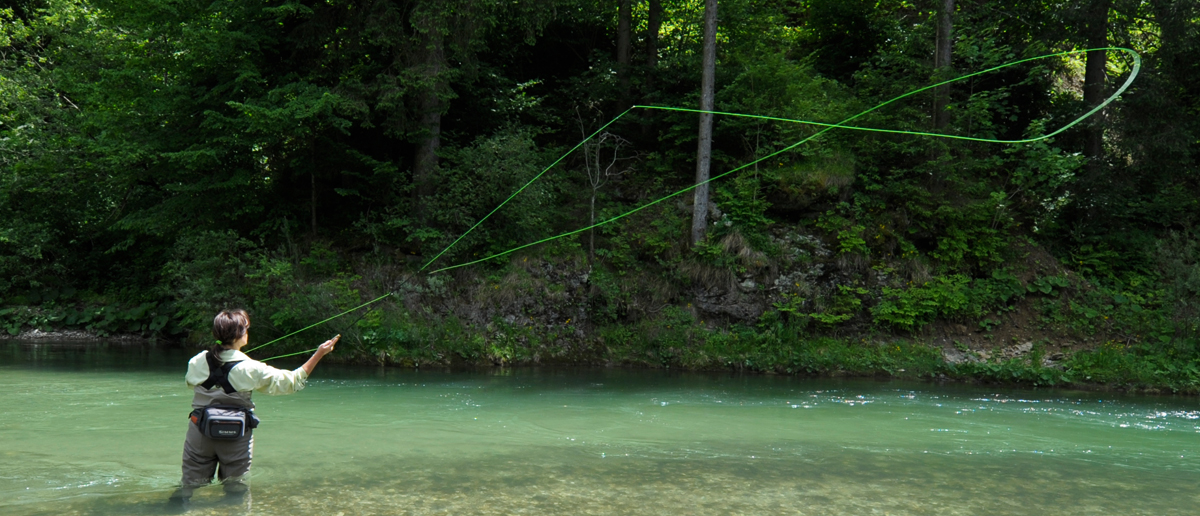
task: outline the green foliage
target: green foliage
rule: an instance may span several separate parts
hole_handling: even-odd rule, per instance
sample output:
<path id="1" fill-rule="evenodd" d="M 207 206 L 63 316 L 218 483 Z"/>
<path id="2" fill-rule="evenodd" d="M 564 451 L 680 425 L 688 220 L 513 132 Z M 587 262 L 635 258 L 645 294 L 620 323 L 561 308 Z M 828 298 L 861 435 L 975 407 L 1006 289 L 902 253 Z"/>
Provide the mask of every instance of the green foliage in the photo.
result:
<path id="1" fill-rule="evenodd" d="M 1200 391 L 1200 357 L 1193 352 L 1184 354 L 1174 351 L 1169 352 L 1149 346 L 1130 346 L 1108 340 L 1096 349 L 1075 353 L 1056 366 L 1044 366 L 1037 348 L 1026 358 L 1016 358 L 998 362 L 969 362 L 946 366 L 945 374 L 955 377 L 1001 383 L 1017 383 L 1038 386 L 1067 386 L 1075 384 L 1102 384 L 1125 389 L 1142 389 L 1194 394 Z"/>
<path id="2" fill-rule="evenodd" d="M 334 274 L 341 269 L 338 259 L 337 253 L 330 249 L 325 243 L 318 242 L 313 244 L 308 256 L 305 257 L 300 260 L 300 265 L 304 266 L 309 274 L 315 276 L 329 276 Z M 273 274 L 285 274 L 289 271 L 283 270 Z"/>
<path id="3" fill-rule="evenodd" d="M 444 151 L 445 163 L 440 171 L 441 181 L 436 197 L 428 203 L 428 217 L 435 227 L 445 228 L 433 242 L 438 249 L 448 246 L 460 235 L 466 233 L 473 223 L 481 219 L 537 175 L 551 154 L 539 148 L 534 140 L 535 133 L 525 128 L 509 128 L 492 136 L 478 138 L 469 146 Z M 500 211 L 457 243 L 445 258 L 461 257 L 467 250 L 475 249 L 479 256 L 505 251 L 523 243 L 548 235 L 553 218 L 557 178 L 532 183 Z M 396 225 L 409 227 L 417 221 L 409 220 Z"/>
<path id="4" fill-rule="evenodd" d="M 1021 359 L 1011 359 L 999 363 L 991 362 L 980 362 L 959 364 L 948 367 L 948 373 L 956 377 L 976 379 L 989 382 L 1012 384 L 1024 384 L 1036 386 L 1058 386 L 1071 383 L 1071 376 L 1057 369 L 1032 365 Z"/>
<path id="5" fill-rule="evenodd" d="M 981 320 L 979 324 L 980 329 L 985 332 L 991 332 L 994 327 L 1000 324 L 1000 321 L 995 320 L 990 318 L 986 318 Z"/>
<path id="6" fill-rule="evenodd" d="M 175 247 L 171 261 L 164 266 L 163 275 L 168 280 L 163 294 L 177 299 L 181 308 L 181 322 L 185 325 L 203 329 L 211 322 L 211 317 L 222 309 L 248 306 L 246 275 L 253 268 L 255 260 L 251 252 L 256 246 L 250 241 L 240 238 L 235 233 L 210 231 L 197 233 L 179 240 Z"/>
<path id="7" fill-rule="evenodd" d="M 116 334 L 136 334 L 152 337 L 177 337 L 186 331 L 174 316 L 173 304 L 143 303 L 135 306 L 107 305 L 79 309 L 72 306 L 52 305 L 38 308 L 24 307 L 12 307 L 0 309 L 0 329 L 15 336 L 25 329 L 37 329 L 46 332 L 61 329 L 82 330 L 101 337 Z"/>
<path id="8" fill-rule="evenodd" d="M 802 328 L 780 324 L 773 324 L 757 328 L 738 325 L 720 331 L 708 331 L 685 310 L 665 310 L 658 319 L 643 321 L 635 326 L 606 326 L 599 332 L 611 360 L 664 367 L 713 368 L 807 374 L 895 375 L 912 377 L 929 376 L 938 372 L 941 363 L 940 354 L 933 348 L 907 342 L 883 343 L 854 342 L 841 339 L 817 338 L 808 337 Z"/>
<path id="9" fill-rule="evenodd" d="M 1183 354 L 1173 351 L 1156 350 L 1153 346 L 1131 346 L 1109 341 L 1093 351 L 1074 354 L 1065 365 L 1065 369 L 1074 381 L 1111 384 L 1131 388 L 1164 388 L 1176 392 L 1195 393 L 1200 392 L 1200 356 L 1196 356 L 1194 348 L 1190 353 Z"/>
<path id="10" fill-rule="evenodd" d="M 930 256 L 949 264 L 957 265 L 968 259 L 978 263 L 998 263 L 1003 261 L 1010 241 L 1006 233 L 997 227 L 1006 228 L 1012 220 L 997 220 L 1007 196 L 1004 192 L 991 192 L 987 199 L 964 206 L 940 205 L 933 214 L 944 226 L 935 250 L 930 252 Z"/>
<path id="11" fill-rule="evenodd" d="M 1181 337 L 1195 338 L 1200 337 L 1200 230 L 1193 228 L 1189 233 L 1172 232 L 1159 242 L 1155 252 L 1163 280 L 1162 302 L 1167 315 L 1174 324 L 1176 334 Z M 1129 296 L 1122 296 L 1120 300 L 1122 305 L 1134 302 Z"/>
<path id="12" fill-rule="evenodd" d="M 1028 226 L 1033 232 L 1055 227 L 1059 216 L 1071 199 L 1063 194 L 1070 186 L 1084 163 L 1082 156 L 1066 153 L 1043 140 L 1032 143 L 1015 145 L 1004 149 L 1004 156 L 1012 172 L 1009 181 L 1009 214 L 1021 218 L 1015 222 Z M 1035 125 L 1030 132 L 1035 135 L 1044 132 L 1040 125 Z"/>
<path id="13" fill-rule="evenodd" d="M 593 271 L 589 278 L 590 283 L 596 290 L 596 294 L 593 298 L 593 304 L 590 311 L 602 321 L 611 323 L 617 321 L 624 312 L 624 308 L 628 303 L 630 295 L 628 291 L 621 288 L 619 276 L 610 272 L 604 268 L 598 268 Z"/>
<path id="14" fill-rule="evenodd" d="M 866 63 L 888 38 L 887 28 L 890 24 L 876 2 L 860 0 L 812 0 L 808 3 L 809 29 L 812 40 L 810 44 L 818 49 L 815 67 L 822 73 L 843 81 L 849 79 L 859 67 Z"/>
<path id="15" fill-rule="evenodd" d="M 865 226 L 860 224 L 854 224 L 851 220 L 836 214 L 832 211 L 827 211 L 816 223 L 817 227 L 836 235 L 840 254 L 869 254 L 864 236 Z"/>
<path id="16" fill-rule="evenodd" d="M 884 297 L 872 310 L 876 323 L 891 325 L 904 330 L 913 330 L 929 323 L 937 317 L 954 317 L 969 314 L 971 309 L 970 290 L 970 279 L 962 275 L 955 275 L 947 277 L 937 277 L 921 285 L 914 285 L 904 289 L 883 288 Z"/>
<path id="17" fill-rule="evenodd" d="M 945 276 L 936 276 L 921 284 L 910 284 L 903 288 L 882 287 L 882 299 L 871 310 L 875 323 L 902 330 L 914 331 L 938 319 L 981 318 L 991 310 L 1006 310 L 1014 303 L 1024 298 L 1027 290 L 1014 275 L 1003 269 L 994 269 L 990 278 L 973 279 L 961 274 Z M 985 317 L 979 323 L 979 327 L 985 331 L 989 331 L 1000 322 Z"/>
<path id="18" fill-rule="evenodd" d="M 694 106 L 699 94 L 700 11 L 694 2 L 667 2 L 654 56 L 638 43 L 629 67 L 613 59 L 615 12 L 607 4 L 574 0 L 298 3 L 49 0 L 0 8 L 0 285 L 3 331 L 60 327 L 203 338 L 214 311 L 236 305 L 252 310 L 257 340 L 297 329 L 389 290 L 454 241 L 435 265 L 461 263 L 584 226 L 591 200 L 569 155 L 478 227 L 474 226 L 580 139 L 575 124 L 597 128 L 631 105 Z M 772 154 L 772 158 L 711 185 L 722 217 L 702 242 L 690 247 L 687 197 L 664 201 L 594 231 L 597 246 L 584 300 L 593 329 L 473 321 L 389 303 L 327 325 L 346 336 L 346 357 L 394 363 L 514 363 L 585 356 L 590 340 L 604 338 L 605 358 L 658 365 L 831 373 L 842 367 L 864 374 L 938 370 L 926 348 L 824 339 L 854 331 L 914 332 L 941 320 L 993 332 L 1006 312 L 1034 309 L 1039 330 L 1078 340 L 1127 343 L 1074 355 L 1061 372 L 1023 361 L 961 365 L 950 374 L 1047 385 L 1091 381 L 1194 389 L 1194 344 L 1200 332 L 1200 184 L 1197 177 L 1200 83 L 1197 3 L 1119 5 L 1107 15 L 1110 42 L 1139 50 L 1144 59 L 1140 81 L 1104 112 L 1104 157 L 1086 158 L 1088 125 L 1036 143 L 1001 146 L 907 135 L 836 130 L 775 155 L 822 129 L 781 119 L 833 122 L 939 79 L 1062 48 L 1082 48 L 1083 20 L 1096 3 L 982 3 L 956 12 L 952 70 L 931 68 L 937 13 L 930 3 L 807 0 L 782 4 L 739 1 L 722 5 L 716 103 L 722 111 L 776 116 L 779 121 L 717 116 L 713 153 L 715 173 Z M 1085 109 L 1077 97 L 1084 57 L 1067 57 L 1004 69 L 945 88 L 947 123 L 932 125 L 932 91 L 906 97 L 852 121 L 857 126 L 1010 140 L 1045 133 Z M 634 111 L 605 130 L 629 140 L 630 169 L 598 192 L 598 220 L 613 218 L 693 183 L 696 114 Z M 688 304 L 697 290 L 749 281 L 774 304 L 752 329 L 726 320 L 702 321 Z M 435 301 L 459 297 L 477 277 L 508 274 L 502 262 L 459 271 L 464 276 L 426 278 L 406 291 Z M 569 261 L 581 257 L 579 235 L 523 251 Z M 533 285 L 559 297 L 561 284 L 513 283 L 511 295 Z M 1048 250 L 1059 264 L 1031 264 L 1025 254 Z M 784 292 L 770 282 L 788 274 L 805 277 Z M 1110 83 L 1131 65 L 1112 55 Z M 302 337 L 280 345 L 280 352 L 310 347 Z M 780 242 L 793 233 L 805 233 L 806 244 Z"/>
<path id="19" fill-rule="evenodd" d="M 62 265 L 48 264 L 44 262 L 46 248 L 54 242 L 53 232 L 42 224 L 16 219 L 9 219 L 4 227 L 0 228 L 0 291 L 15 288 L 35 288 L 59 273 L 64 272 Z"/>
<path id="20" fill-rule="evenodd" d="M 659 265 L 675 265 L 680 257 L 677 251 L 678 244 L 690 228 L 690 217 L 683 216 L 678 210 L 666 203 L 660 203 L 623 218 L 614 223 L 597 228 L 597 256 L 603 255 L 608 264 L 620 270 L 636 268 L 643 263 L 648 266 Z M 610 204 L 598 209 L 597 220 L 608 219 L 625 213 L 630 207 L 626 204 Z M 665 187 L 661 180 L 655 180 L 646 185 L 645 197 L 655 197 L 665 194 Z"/>
<path id="21" fill-rule="evenodd" d="M 971 295 L 975 303 L 985 310 L 990 308 L 1007 306 L 1016 301 L 1025 297 L 1027 289 L 1008 269 L 993 269 L 990 278 L 973 279 L 971 283 Z"/>
<path id="22" fill-rule="evenodd" d="M 440 320 L 430 320 L 413 315 L 394 305 L 385 304 L 372 310 L 356 323 L 361 333 L 361 339 L 346 350 L 347 359 L 369 362 L 389 363 L 415 367 L 423 365 L 445 365 L 454 359 L 473 361 L 488 358 L 502 362 L 515 358 L 511 345 L 502 342 L 489 344 L 483 336 L 470 330 L 459 320 L 453 317 Z"/>
<path id="23" fill-rule="evenodd" d="M 268 317 L 274 327 L 284 331 L 296 330 L 346 310 L 363 302 L 357 290 L 351 285 L 360 278 L 340 274 L 324 281 L 306 283 L 289 290 L 286 296 L 262 297 L 257 305 L 259 313 Z M 354 330 L 354 318 L 349 317 L 329 322 L 333 330 L 344 335 L 350 335 Z M 308 336 L 302 340 L 309 341 L 314 337 Z"/>
<path id="24" fill-rule="evenodd" d="M 814 321 L 827 325 L 836 325 L 847 321 L 854 317 L 862 305 L 862 296 L 869 293 L 865 288 L 845 285 L 837 285 L 837 291 L 829 302 L 824 306 L 824 310 L 808 314 Z"/>
<path id="25" fill-rule="evenodd" d="M 800 296 L 796 293 L 792 293 L 791 297 L 786 297 L 784 301 L 772 303 L 772 306 L 779 312 L 789 314 L 794 317 L 807 315 L 804 306 L 806 299 Z"/>
<path id="26" fill-rule="evenodd" d="M 1039 277 L 1028 283 L 1026 288 L 1029 293 L 1040 293 L 1046 295 L 1053 295 L 1056 288 L 1059 289 L 1070 287 L 1071 284 L 1068 278 L 1060 276 L 1049 276 L 1045 277 Z"/>
<path id="27" fill-rule="evenodd" d="M 734 178 L 731 184 L 726 182 L 717 188 L 717 199 L 726 220 L 725 226 L 730 227 L 734 226 L 748 234 L 755 235 L 761 235 L 763 230 L 773 222 L 765 216 L 766 210 L 770 207 L 770 203 L 766 200 L 761 190 L 758 178 L 748 175 L 742 175 Z"/>
<path id="28" fill-rule="evenodd" d="M 601 330 L 600 335 L 606 349 L 607 355 L 612 359 L 668 367 L 686 362 L 694 364 L 694 357 L 690 357 L 690 350 L 704 338 L 704 329 L 689 311 L 676 307 L 668 307 L 656 317 L 644 319 L 629 327 L 618 328 L 610 327 Z"/>

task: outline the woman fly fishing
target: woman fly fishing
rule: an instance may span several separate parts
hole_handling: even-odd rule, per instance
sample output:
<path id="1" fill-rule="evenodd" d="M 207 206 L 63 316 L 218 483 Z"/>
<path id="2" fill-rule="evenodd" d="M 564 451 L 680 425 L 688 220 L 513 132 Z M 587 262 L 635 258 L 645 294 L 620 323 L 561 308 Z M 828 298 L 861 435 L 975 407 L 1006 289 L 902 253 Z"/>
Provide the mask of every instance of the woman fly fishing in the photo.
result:
<path id="1" fill-rule="evenodd" d="M 209 484 L 215 473 L 221 482 L 227 498 L 237 500 L 245 497 L 248 490 L 248 475 L 251 464 L 253 444 L 253 430 L 258 424 L 251 396 L 254 391 L 270 395 L 292 394 L 304 388 L 306 380 L 323 357 L 333 350 L 341 335 L 336 336 L 320 345 L 309 360 L 299 368 L 289 371 L 272 367 L 249 357 L 239 350 L 248 343 L 249 316 L 245 310 L 223 310 L 214 318 L 213 334 L 217 342 L 212 348 L 196 355 L 189 361 L 185 381 L 195 391 L 183 450 L 181 486 L 170 496 L 171 505 L 184 506 L 196 488 Z"/>

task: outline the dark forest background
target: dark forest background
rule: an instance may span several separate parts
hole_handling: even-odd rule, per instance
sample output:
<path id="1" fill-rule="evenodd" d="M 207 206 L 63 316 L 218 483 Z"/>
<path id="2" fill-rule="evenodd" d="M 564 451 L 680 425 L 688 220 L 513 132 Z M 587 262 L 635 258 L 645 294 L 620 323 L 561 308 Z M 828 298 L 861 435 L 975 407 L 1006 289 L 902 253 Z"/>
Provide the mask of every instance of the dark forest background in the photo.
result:
<path id="1" fill-rule="evenodd" d="M 1200 3 L 1195 0 L 962 1 L 720 0 L 716 40 L 715 109 L 830 123 L 939 80 L 1042 54 L 1110 46 L 1136 49 L 1144 66 L 1130 89 L 1100 114 L 1048 141 L 1009 145 L 837 130 L 712 185 L 706 235 L 691 242 L 692 197 L 688 193 L 613 224 L 434 277 L 416 271 L 556 158 L 631 105 L 700 106 L 704 0 L 345 1 L 0 0 L 0 323 L 14 336 L 30 328 L 73 328 L 201 343 L 214 310 L 233 304 L 251 309 L 258 343 L 388 292 L 400 294 L 333 324 L 352 337 L 343 358 L 405 364 L 579 362 L 811 372 L 958 374 L 1041 383 L 1106 382 L 1196 390 L 1200 377 Z M 635 110 L 571 155 L 438 259 L 434 268 L 461 263 L 612 217 L 694 183 L 697 165 L 698 115 Z M 1130 74 L 1132 62 L 1121 52 L 1093 52 L 1031 62 L 904 99 L 855 122 L 864 126 L 1015 140 L 1051 132 L 1106 97 Z M 714 175 L 779 150 L 817 130 L 807 126 L 716 116 L 710 164 Z M 279 352 L 311 345 L 293 338 Z"/>

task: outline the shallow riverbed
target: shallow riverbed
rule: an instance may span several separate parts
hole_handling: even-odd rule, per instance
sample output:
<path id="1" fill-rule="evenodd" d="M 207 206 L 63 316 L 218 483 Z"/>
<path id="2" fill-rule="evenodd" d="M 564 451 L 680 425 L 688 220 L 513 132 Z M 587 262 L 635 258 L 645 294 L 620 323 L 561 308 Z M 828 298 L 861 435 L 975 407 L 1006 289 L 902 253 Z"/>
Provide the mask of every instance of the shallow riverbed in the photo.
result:
<path id="1" fill-rule="evenodd" d="M 320 366 L 303 392 L 287 397 L 254 396 L 263 425 L 256 431 L 250 511 L 259 514 L 315 515 L 404 514 L 1194 514 L 1200 503 L 1200 405 L 1194 398 L 1128 396 L 1100 393 L 891 382 L 597 369 L 446 372 Z M 131 345 L 90 346 L 1 342 L 0 359 L 0 514 L 160 514 L 176 482 L 191 393 L 181 381 L 189 353 Z M 219 486 L 200 491 L 187 514 L 232 514 L 239 508 L 223 504 Z"/>

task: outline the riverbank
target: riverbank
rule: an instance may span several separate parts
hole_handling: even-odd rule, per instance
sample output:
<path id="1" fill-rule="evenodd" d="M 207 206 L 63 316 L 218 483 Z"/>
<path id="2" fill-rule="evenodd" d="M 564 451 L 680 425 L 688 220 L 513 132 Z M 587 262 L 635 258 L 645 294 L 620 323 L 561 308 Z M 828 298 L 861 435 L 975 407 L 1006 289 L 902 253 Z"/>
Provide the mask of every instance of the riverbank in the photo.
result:
<path id="1" fill-rule="evenodd" d="M 336 333 L 344 336 L 332 361 L 414 368 L 549 365 L 622 366 L 705 371 L 729 370 L 773 374 L 918 378 L 1040 386 L 1086 386 L 1142 392 L 1200 393 L 1200 351 L 1196 319 L 1177 307 L 1192 294 L 1185 288 L 1173 293 L 1159 282 L 1091 279 L 1068 269 L 1043 249 L 1027 242 L 1008 251 L 1012 258 L 982 277 L 936 272 L 896 257 L 875 261 L 836 252 L 824 238 L 792 226 L 769 234 L 774 257 L 754 253 L 746 242 L 727 238 L 719 252 L 736 260 L 715 263 L 703 254 L 681 254 L 666 262 L 591 262 L 576 247 L 550 248 L 538 254 L 432 276 L 415 272 L 404 257 L 379 261 L 317 248 L 296 267 L 287 258 L 243 257 L 236 269 L 240 282 L 210 283 L 200 279 L 224 276 L 208 268 L 180 276 L 170 299 L 122 304 L 112 297 L 60 290 L 14 297 L 0 311 L 0 325 L 12 336 L 28 338 L 143 339 L 200 349 L 208 346 L 212 313 L 232 305 L 249 309 L 253 322 L 252 343 L 265 343 L 377 298 L 377 302 L 254 353 L 258 359 L 303 352 Z"/>
<path id="2" fill-rule="evenodd" d="M 935 344 L 907 339 L 882 340 L 784 337 L 768 332 L 713 333 L 705 345 L 695 348 L 665 348 L 648 343 L 627 342 L 571 356 L 542 356 L 522 350 L 498 351 L 493 348 L 472 351 L 462 346 L 446 346 L 371 356 L 354 347 L 345 347 L 326 358 L 326 363 L 422 370 L 494 369 L 499 370 L 528 367 L 566 367 L 644 369 L 705 372 L 730 372 L 822 378 L 871 378 L 995 385 L 1015 387 L 1047 387 L 1152 394 L 1200 394 L 1200 376 L 1195 362 L 1185 362 L 1181 367 L 1177 358 L 1153 352 L 1147 347 L 1106 343 L 1094 349 L 1082 349 L 1069 354 L 1060 352 L 1048 353 L 1042 343 L 1019 344 L 996 351 L 945 349 Z M 32 330 L 4 341 L 83 350 L 114 344 L 200 351 L 200 347 L 181 341 L 154 340 L 135 335 L 102 337 L 78 331 L 46 332 Z M 274 354 L 266 351 L 253 354 L 258 358 L 268 358 Z M 281 368 L 293 365 L 286 359 L 275 364 Z M 500 352 L 509 358 L 503 362 L 494 360 Z"/>
<path id="3" fill-rule="evenodd" d="M 0 334 L 0 340 L 63 342 L 76 342 L 80 343 L 95 342 L 107 342 L 116 341 L 134 343 L 157 342 L 153 335 L 131 334 L 102 335 L 98 332 L 73 329 L 61 329 L 45 331 L 38 328 L 31 328 L 14 335 Z"/>

